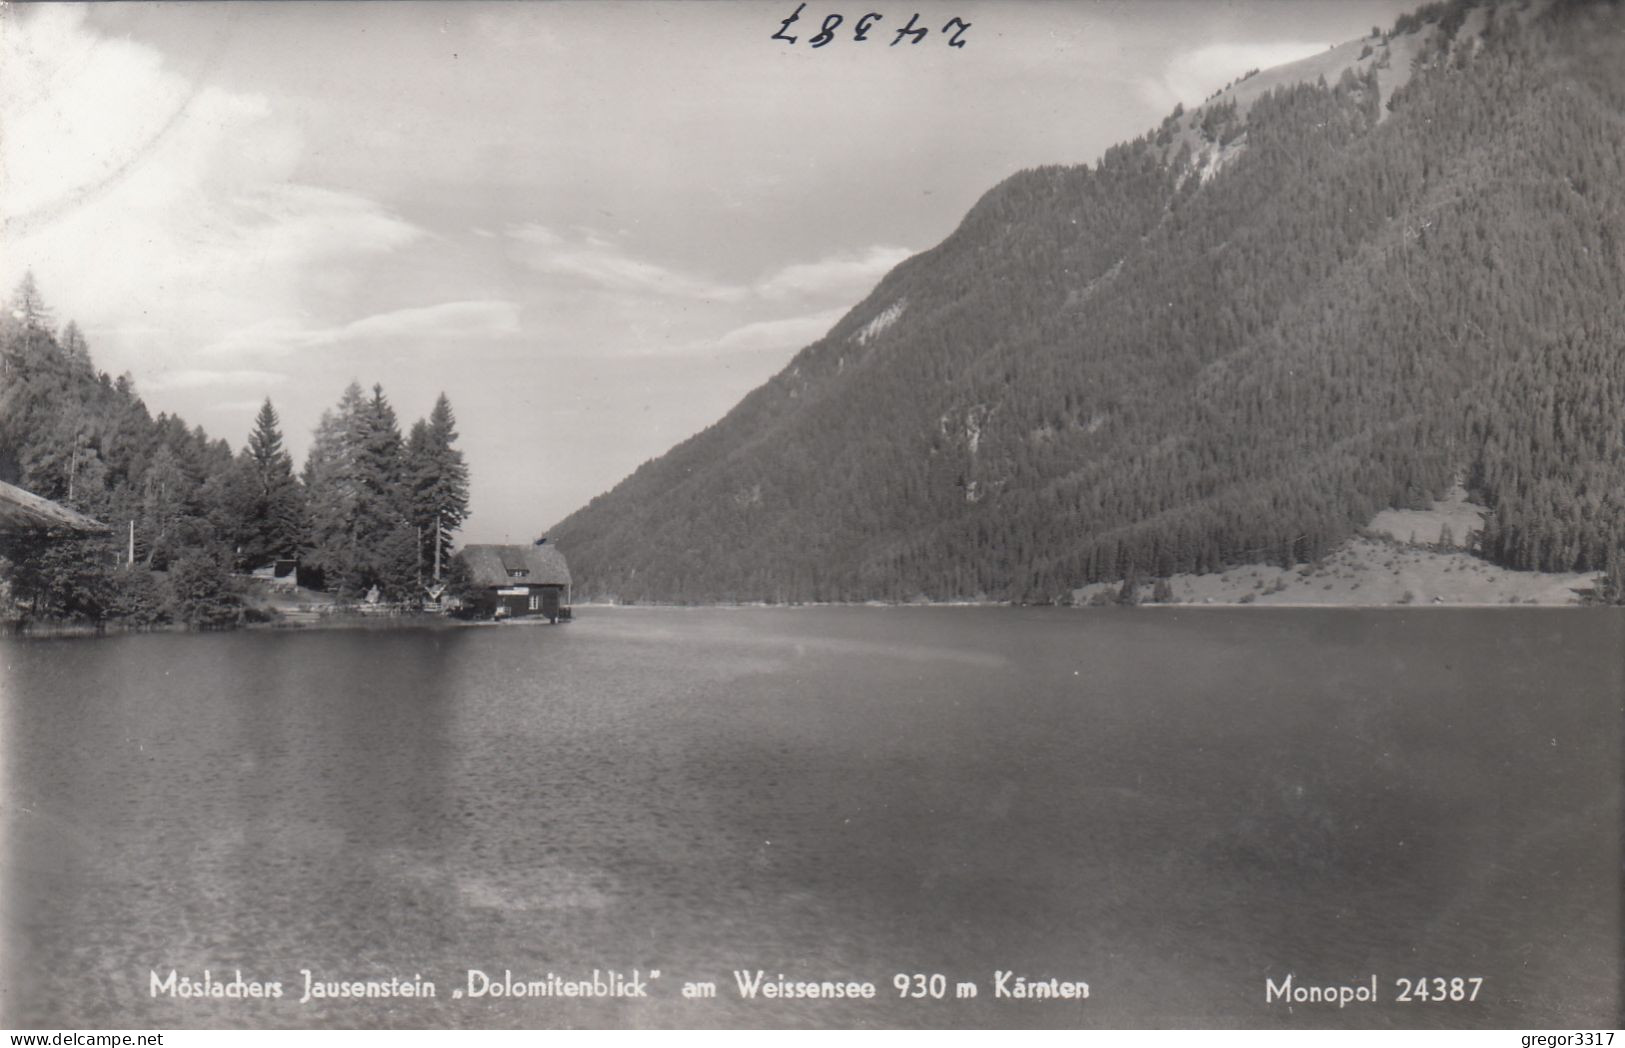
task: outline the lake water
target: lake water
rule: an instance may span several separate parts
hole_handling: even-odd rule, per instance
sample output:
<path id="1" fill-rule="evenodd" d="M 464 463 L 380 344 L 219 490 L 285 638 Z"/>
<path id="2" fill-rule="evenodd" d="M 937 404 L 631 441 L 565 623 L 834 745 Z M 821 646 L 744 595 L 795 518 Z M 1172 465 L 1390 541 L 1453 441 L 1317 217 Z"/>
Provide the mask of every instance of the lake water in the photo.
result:
<path id="1" fill-rule="evenodd" d="M 569 626 L 380 631 L 268 631 L 3 642 L 5 961 L 2 1025 L 37 1027 L 403 1026 L 1618 1026 L 1625 616 L 1608 610 L 1398 610 L 880 608 L 586 609 Z M 649 998 L 452 997 L 472 969 L 520 981 L 638 972 Z M 771 980 L 871 980 L 875 1000 L 741 999 L 733 972 L 760 970 Z M 432 980 L 437 997 L 300 1000 L 305 968 L 319 980 Z M 281 982 L 278 1000 L 152 996 L 152 974 L 231 980 Z M 1266 1003 L 1266 984 L 1292 974 L 1294 987 L 1379 984 L 1378 1004 Z M 1087 1001 L 996 997 L 998 972 L 1089 983 Z M 1393 1001 L 1400 979 L 1482 979 L 1476 1002 Z M 895 974 L 942 974 L 944 999 L 899 1000 Z M 684 999 L 683 985 L 714 982 L 716 999 Z"/>

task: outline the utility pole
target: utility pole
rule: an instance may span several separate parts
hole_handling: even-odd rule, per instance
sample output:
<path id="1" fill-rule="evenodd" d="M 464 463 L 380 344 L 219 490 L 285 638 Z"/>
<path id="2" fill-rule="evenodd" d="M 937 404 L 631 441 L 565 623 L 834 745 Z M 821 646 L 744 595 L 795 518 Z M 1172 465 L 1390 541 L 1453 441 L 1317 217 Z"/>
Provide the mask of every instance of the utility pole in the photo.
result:
<path id="1" fill-rule="evenodd" d="M 133 566 L 135 548 L 134 535 L 134 520 L 132 519 L 129 523 L 128 554 L 127 566 Z"/>
<path id="2" fill-rule="evenodd" d="M 437 510 L 436 525 L 436 534 L 434 578 L 437 583 L 441 580 L 441 549 L 442 539 L 441 514 Z"/>

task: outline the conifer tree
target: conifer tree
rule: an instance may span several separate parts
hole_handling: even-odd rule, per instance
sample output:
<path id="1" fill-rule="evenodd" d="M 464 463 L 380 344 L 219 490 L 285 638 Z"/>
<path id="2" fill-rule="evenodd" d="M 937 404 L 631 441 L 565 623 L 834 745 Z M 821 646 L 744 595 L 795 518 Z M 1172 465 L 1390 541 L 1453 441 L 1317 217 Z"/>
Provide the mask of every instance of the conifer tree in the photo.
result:
<path id="1" fill-rule="evenodd" d="M 355 453 L 356 503 L 354 523 L 358 566 L 366 586 L 376 585 L 393 600 L 415 596 L 419 553 L 411 520 L 410 491 L 405 483 L 405 449 L 395 413 L 380 384 L 374 384 L 371 397 L 362 409 Z"/>
<path id="2" fill-rule="evenodd" d="M 354 524 L 359 500 L 357 449 L 366 402 L 359 382 L 351 381 L 336 408 L 322 413 L 302 474 L 307 504 L 310 552 L 305 561 L 320 575 L 323 586 L 332 592 L 353 593 L 357 587 L 358 548 Z"/>
<path id="3" fill-rule="evenodd" d="M 10 314 L 27 329 L 50 331 L 52 312 L 46 305 L 37 285 L 33 272 L 29 270 L 24 275 L 14 292 L 10 304 Z"/>
<path id="4" fill-rule="evenodd" d="M 59 342 L 62 348 L 74 368 L 85 373 L 93 374 L 94 370 L 91 360 L 88 344 L 76 322 L 70 321 L 64 326 Z"/>
<path id="5" fill-rule="evenodd" d="M 277 558 L 296 554 L 306 542 L 304 494 L 293 475 L 291 458 L 284 449 L 278 417 L 268 397 L 262 405 L 239 462 L 246 482 L 242 494 L 239 557 L 243 566 L 251 570 Z"/>
<path id="6" fill-rule="evenodd" d="M 440 562 L 443 566 L 450 563 L 454 534 L 468 518 L 469 475 L 462 451 L 452 446 L 456 439 L 455 418 L 446 395 L 441 392 L 426 424 L 421 420 L 414 425 L 408 444 L 408 469 L 412 491 L 412 520 L 421 531 L 425 571 L 435 560 L 435 537 L 438 531 L 440 546 Z"/>

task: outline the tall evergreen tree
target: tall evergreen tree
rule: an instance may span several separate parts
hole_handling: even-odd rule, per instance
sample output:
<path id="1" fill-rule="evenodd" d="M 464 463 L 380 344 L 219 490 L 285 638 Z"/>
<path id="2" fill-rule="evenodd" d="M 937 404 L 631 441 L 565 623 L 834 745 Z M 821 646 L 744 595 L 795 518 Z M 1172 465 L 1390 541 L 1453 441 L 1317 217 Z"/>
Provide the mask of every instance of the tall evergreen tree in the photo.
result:
<path id="1" fill-rule="evenodd" d="M 37 285 L 33 272 L 28 270 L 13 293 L 10 305 L 10 311 L 13 318 L 28 328 L 50 331 L 52 312 L 46 305 Z"/>
<path id="2" fill-rule="evenodd" d="M 356 515 L 358 536 L 374 541 L 409 516 L 402 486 L 404 475 L 404 446 L 396 415 L 380 384 L 374 384 L 371 397 L 362 409 L 355 453 L 358 502 Z"/>
<path id="3" fill-rule="evenodd" d="M 379 383 L 374 385 L 371 397 L 363 407 L 355 452 L 356 486 L 355 534 L 362 580 L 368 586 L 376 585 L 389 597 L 400 600 L 414 596 L 420 559 L 412 523 L 410 488 L 405 483 L 405 449 L 395 413 Z"/>
<path id="4" fill-rule="evenodd" d="M 250 571 L 279 557 L 296 554 L 305 543 L 305 518 L 304 493 L 294 477 L 291 458 L 284 449 L 278 417 L 268 397 L 262 405 L 239 462 L 246 483 L 242 505 L 239 562 Z"/>
<path id="5" fill-rule="evenodd" d="M 324 587 L 335 592 L 354 592 L 358 581 L 355 518 L 359 500 L 357 451 L 366 403 L 361 386 L 352 380 L 344 392 L 336 409 L 323 412 L 302 473 L 307 505 L 309 553 L 305 560 L 321 577 Z"/>
<path id="6" fill-rule="evenodd" d="M 462 451 L 452 446 L 458 437 L 449 399 L 441 392 L 426 423 L 421 420 L 414 425 L 408 444 L 407 460 L 412 490 L 413 523 L 421 529 L 423 554 L 426 572 L 435 560 L 435 541 L 438 532 L 441 568 L 450 563 L 455 534 L 467 519 L 469 499 L 469 473 Z"/>

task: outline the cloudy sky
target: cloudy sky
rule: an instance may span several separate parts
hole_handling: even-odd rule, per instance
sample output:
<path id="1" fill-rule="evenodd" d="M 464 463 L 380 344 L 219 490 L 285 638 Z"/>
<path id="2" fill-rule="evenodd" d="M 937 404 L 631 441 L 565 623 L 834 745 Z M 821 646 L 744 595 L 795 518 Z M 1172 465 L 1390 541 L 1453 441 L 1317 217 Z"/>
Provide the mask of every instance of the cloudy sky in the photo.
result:
<path id="1" fill-rule="evenodd" d="M 568 2 L 52 4 L 0 7 L 0 280 L 9 289 L 30 267 L 59 319 L 79 321 L 103 370 L 132 373 L 151 411 L 173 412 L 240 447 L 261 398 L 271 396 L 300 463 L 317 420 L 352 378 L 382 384 L 406 427 L 447 392 L 475 478 L 467 540 L 526 540 L 725 411 L 831 325 L 897 262 L 942 240 L 981 194 L 1014 171 L 1039 164 L 1095 162 L 1107 146 L 1153 127 L 1178 102 L 1193 104 L 1244 71 L 1292 60 L 1389 24 L 1411 3 L 1388 0 L 1086 3 L 809 1 L 788 43 L 770 39 L 797 2 Z M 958 49 L 937 31 L 918 45 L 887 46 L 916 10 L 924 26 L 971 22 Z M 846 17 L 835 41 L 817 50 L 807 45 L 826 15 Z M 851 23 L 870 10 L 882 15 L 863 44 L 850 41 Z"/>

